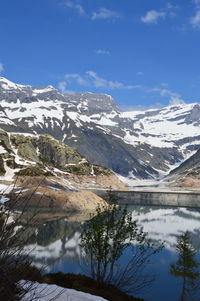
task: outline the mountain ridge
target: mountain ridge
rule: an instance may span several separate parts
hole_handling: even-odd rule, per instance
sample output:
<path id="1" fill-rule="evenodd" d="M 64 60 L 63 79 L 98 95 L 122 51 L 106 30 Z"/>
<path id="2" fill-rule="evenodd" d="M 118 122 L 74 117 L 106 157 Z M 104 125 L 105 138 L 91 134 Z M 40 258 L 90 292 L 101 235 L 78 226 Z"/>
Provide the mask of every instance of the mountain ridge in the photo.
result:
<path id="1" fill-rule="evenodd" d="M 22 85 L 17 85 L 5 79 L 0 78 L 0 127 L 9 132 L 16 132 L 38 134 L 50 134 L 55 138 L 78 150 L 89 162 L 106 167 L 121 175 L 136 178 L 146 179 L 151 178 L 159 178 L 165 175 L 178 165 L 196 152 L 200 146 L 200 132 L 199 125 L 200 107 L 199 103 L 175 105 L 166 107 L 159 109 L 152 109 L 144 111 L 125 112 L 121 112 L 110 95 L 87 93 L 81 93 L 70 95 L 63 94 L 51 86 L 41 88 Z"/>

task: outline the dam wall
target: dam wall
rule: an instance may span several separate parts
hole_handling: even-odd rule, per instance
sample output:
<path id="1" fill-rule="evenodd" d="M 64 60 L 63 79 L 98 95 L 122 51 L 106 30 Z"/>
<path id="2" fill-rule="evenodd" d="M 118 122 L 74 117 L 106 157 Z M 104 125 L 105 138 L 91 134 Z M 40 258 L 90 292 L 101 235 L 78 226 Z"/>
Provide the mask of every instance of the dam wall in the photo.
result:
<path id="1" fill-rule="evenodd" d="M 167 191 L 169 192 L 163 191 L 138 191 L 134 190 L 125 191 L 113 190 L 112 193 L 117 202 L 117 203 L 129 205 L 140 205 L 145 206 L 143 205 L 156 206 L 166 206 L 185 207 L 189 207 L 200 208 L 200 193 L 190 192 L 175 192 Z M 91 190 L 99 196 L 107 200 L 108 200 L 108 194 L 106 190 Z"/>

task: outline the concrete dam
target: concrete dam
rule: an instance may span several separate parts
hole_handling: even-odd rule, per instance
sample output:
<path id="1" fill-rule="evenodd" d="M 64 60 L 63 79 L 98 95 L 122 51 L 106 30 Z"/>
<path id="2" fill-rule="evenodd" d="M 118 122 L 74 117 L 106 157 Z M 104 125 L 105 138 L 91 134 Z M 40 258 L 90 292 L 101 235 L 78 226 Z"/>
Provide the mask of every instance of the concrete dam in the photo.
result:
<path id="1" fill-rule="evenodd" d="M 112 193 L 117 202 L 117 203 L 129 205 L 138 205 L 145 206 L 143 205 L 155 206 L 168 206 L 183 207 L 187 207 L 200 208 L 200 191 L 196 192 L 190 191 L 160 191 L 158 190 L 154 191 L 148 190 L 150 191 L 134 190 L 121 191 L 117 190 L 112 190 Z M 91 190 L 99 196 L 107 200 L 108 200 L 108 192 L 105 190 Z"/>

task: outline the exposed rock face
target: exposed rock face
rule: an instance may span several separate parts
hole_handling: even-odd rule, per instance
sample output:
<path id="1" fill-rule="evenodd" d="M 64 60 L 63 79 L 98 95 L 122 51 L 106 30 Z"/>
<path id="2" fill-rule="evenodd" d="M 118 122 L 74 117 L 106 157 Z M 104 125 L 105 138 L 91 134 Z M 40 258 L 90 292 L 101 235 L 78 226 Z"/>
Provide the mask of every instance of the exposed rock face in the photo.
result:
<path id="1" fill-rule="evenodd" d="M 109 170 L 103 167 L 92 165 L 75 150 L 61 142 L 60 142 L 47 135 L 34 136 L 36 135 L 9 134 L 1 130 L 0 135 L 1 139 L 0 152 L 0 181 L 4 183 L 9 180 L 9 183 L 16 182 L 16 186 L 14 190 L 19 194 L 16 206 L 27 206 L 28 199 L 28 206 L 33 206 L 74 211 L 86 210 L 92 210 L 98 205 L 106 203 L 102 199 L 87 191 L 81 191 L 87 188 L 102 188 L 107 189 L 111 188 L 118 189 L 125 189 L 124 184 Z M 11 193 L 11 199 L 16 200 Z M 81 190 L 79 193 L 77 190 Z"/>
<path id="2" fill-rule="evenodd" d="M 33 137 L 29 136 L 25 136 L 21 134 L 12 134 L 10 139 L 12 144 L 17 148 L 17 154 L 26 160 L 30 160 L 34 162 L 39 163 L 45 162 L 53 166 L 64 167 L 68 164 L 76 164 L 80 162 L 83 158 L 79 153 L 70 147 L 69 147 L 63 143 L 58 141 L 54 139 L 48 135 L 40 135 L 38 138 L 34 136 Z"/>
<path id="3" fill-rule="evenodd" d="M 80 154 L 70 147 L 66 146 L 65 144 L 54 139 L 53 139 L 47 135 L 43 135 L 39 137 L 38 143 L 36 143 L 37 146 L 40 153 L 40 157 L 43 162 L 47 162 L 52 164 L 52 165 L 60 167 L 64 167 L 68 164 L 78 164 L 83 158 Z"/>
<path id="4" fill-rule="evenodd" d="M 187 115 L 185 119 L 185 123 L 187 124 L 191 124 L 193 123 L 196 125 L 194 126 L 199 126 L 200 124 L 200 107 L 197 103 L 196 106 L 195 104 L 190 113 L 190 114 Z"/>
<path id="5" fill-rule="evenodd" d="M 126 190 L 125 186 L 124 185 L 116 176 L 111 173 L 108 175 L 103 174 L 94 176 L 90 175 L 77 175 L 71 174 L 66 177 L 69 182 L 75 187 L 78 189 L 91 188 L 96 189 L 100 188 L 109 190 L 111 187 L 111 189 L 120 190 Z"/>
<path id="6" fill-rule="evenodd" d="M 187 187 L 195 187 L 200 189 L 200 151 L 199 149 L 196 153 L 187 160 L 182 163 L 179 167 L 171 171 L 170 175 L 167 178 L 171 183 L 172 186 Z"/>
<path id="7" fill-rule="evenodd" d="M 200 151 L 199 149 L 196 153 L 187 160 L 182 163 L 179 167 L 171 171 L 170 175 L 179 174 L 192 176 L 196 176 L 195 175 L 200 177 Z"/>
<path id="8" fill-rule="evenodd" d="M 15 203 L 15 207 L 25 208 L 23 206 L 40 208 L 55 209 L 60 209 L 68 211 L 86 211 L 93 212 L 99 206 L 106 206 L 107 203 L 101 198 L 93 193 L 89 191 L 71 191 L 55 190 L 50 188 L 44 187 L 46 188 L 39 187 L 36 191 L 33 189 L 28 190 L 24 192 L 22 191 L 18 199 Z"/>
<path id="9" fill-rule="evenodd" d="M 184 188 L 194 188 L 199 190 L 200 188 L 200 179 L 197 179 L 193 177 L 190 177 L 186 176 L 172 182 L 171 185 L 172 186 Z"/>
<path id="10" fill-rule="evenodd" d="M 111 96 L 88 93 L 69 95 L 63 95 L 51 86 L 42 88 L 19 85 L 13 83 L 4 78 L 0 78 L 0 126 L 7 131 L 36 134 L 48 134 L 74 148 L 92 164 L 106 167 L 124 176 L 129 176 L 139 178 L 156 178 L 167 173 L 191 155 L 200 147 L 200 133 L 199 126 L 200 104 L 184 104 L 171 106 L 161 109 L 149 110 L 142 112 L 135 111 L 122 113 L 116 106 Z M 47 153 L 48 141 L 46 141 L 44 148 L 48 160 L 54 160 L 54 164 L 61 166 L 70 160 L 61 152 L 59 159 L 52 154 L 54 146 L 50 146 Z M 22 145 L 22 154 L 27 149 L 28 145 Z M 42 156 L 43 150 L 43 144 L 38 145 Z M 30 147 L 28 153 L 32 153 Z"/>
<path id="11" fill-rule="evenodd" d="M 0 129 L 0 146 L 4 149 L 5 149 L 6 152 L 11 153 L 12 153 L 12 149 L 10 143 L 8 134 L 4 131 L 5 130 Z M 2 154 L 2 151 L 1 152 Z"/>

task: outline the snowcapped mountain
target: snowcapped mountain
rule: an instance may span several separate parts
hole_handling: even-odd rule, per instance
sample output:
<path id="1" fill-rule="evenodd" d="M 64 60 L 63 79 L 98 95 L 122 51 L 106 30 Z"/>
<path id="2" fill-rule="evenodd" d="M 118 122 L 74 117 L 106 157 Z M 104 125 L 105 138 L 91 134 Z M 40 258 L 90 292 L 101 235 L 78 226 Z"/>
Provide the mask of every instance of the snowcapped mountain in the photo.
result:
<path id="1" fill-rule="evenodd" d="M 55 138 L 75 148 L 92 163 L 107 167 L 124 176 L 130 176 L 138 178 L 155 178 L 165 174 L 195 153 L 200 146 L 200 105 L 196 103 L 192 104 L 185 104 L 170 106 L 160 109 L 156 109 L 144 111 L 122 112 L 117 108 L 112 97 L 108 95 L 101 95 L 89 93 L 69 95 L 64 95 L 51 86 L 40 88 L 15 84 L 6 79 L 1 77 L 0 80 L 0 127 L 7 131 L 14 132 L 41 134 L 50 134 Z"/>

